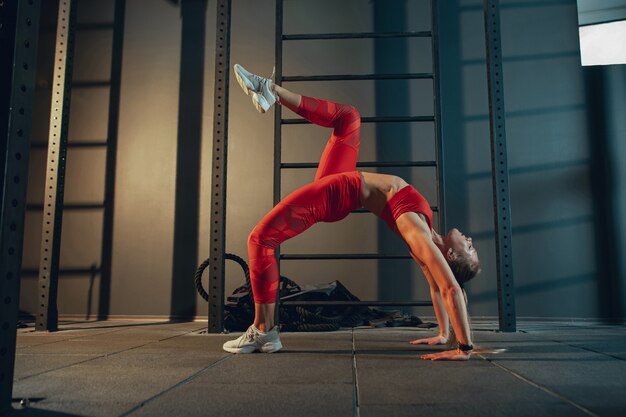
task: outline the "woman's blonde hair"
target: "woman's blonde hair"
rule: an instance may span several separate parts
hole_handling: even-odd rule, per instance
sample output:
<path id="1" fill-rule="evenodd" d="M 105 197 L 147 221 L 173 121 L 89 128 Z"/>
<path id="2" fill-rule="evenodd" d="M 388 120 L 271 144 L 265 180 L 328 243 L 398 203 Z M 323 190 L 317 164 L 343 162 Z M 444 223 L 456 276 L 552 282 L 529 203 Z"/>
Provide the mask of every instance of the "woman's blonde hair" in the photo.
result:
<path id="1" fill-rule="evenodd" d="M 458 256 L 455 260 L 449 261 L 449 265 L 457 281 L 462 288 L 466 283 L 478 275 L 482 270 L 480 260 L 475 261 L 469 257 L 465 256 Z"/>

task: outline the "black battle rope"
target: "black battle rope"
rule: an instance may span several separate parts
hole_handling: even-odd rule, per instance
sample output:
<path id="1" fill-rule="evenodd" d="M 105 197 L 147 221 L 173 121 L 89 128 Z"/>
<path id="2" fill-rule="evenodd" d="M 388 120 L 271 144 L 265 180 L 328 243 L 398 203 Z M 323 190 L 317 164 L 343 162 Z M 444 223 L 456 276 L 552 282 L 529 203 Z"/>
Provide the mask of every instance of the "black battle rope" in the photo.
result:
<path id="1" fill-rule="evenodd" d="M 204 271 L 208 266 L 210 262 L 210 258 L 208 258 L 199 266 L 196 272 L 194 280 L 195 286 L 198 292 L 202 297 L 206 301 L 208 301 L 209 295 L 204 289 L 202 283 L 202 276 Z M 243 270 L 246 280 L 246 284 L 248 284 L 250 280 L 249 268 L 247 264 L 244 259 L 233 254 L 225 253 L 224 259 L 232 260 L 239 264 Z"/>
<path id="2" fill-rule="evenodd" d="M 351 314 L 346 314 L 335 316 L 326 317 L 322 315 L 321 309 L 315 309 L 314 313 L 302 307 L 298 306 L 295 308 L 296 318 L 291 317 L 292 323 L 282 325 L 284 330 L 293 331 L 321 332 L 326 331 L 334 331 L 339 329 L 342 321 L 354 322 L 359 322 L 361 318 L 359 313 L 348 310 Z M 224 259 L 232 260 L 240 265 L 245 275 L 245 284 L 236 289 L 233 293 L 238 293 L 242 291 L 248 291 L 250 283 L 250 276 L 248 264 L 240 257 L 229 253 L 225 253 Z M 210 258 L 207 258 L 198 268 L 194 278 L 195 288 L 205 301 L 208 301 L 209 295 L 205 290 L 202 283 L 202 277 L 204 270 L 210 265 Z M 301 290 L 299 285 L 293 281 L 285 277 L 280 277 L 281 290 L 287 295 Z"/>

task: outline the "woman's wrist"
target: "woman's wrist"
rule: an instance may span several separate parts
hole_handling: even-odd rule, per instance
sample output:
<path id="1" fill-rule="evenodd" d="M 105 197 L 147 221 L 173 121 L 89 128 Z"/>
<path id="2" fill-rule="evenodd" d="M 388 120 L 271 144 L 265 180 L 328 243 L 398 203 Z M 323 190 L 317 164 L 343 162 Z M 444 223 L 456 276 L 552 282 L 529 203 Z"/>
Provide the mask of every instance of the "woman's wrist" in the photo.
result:
<path id="1" fill-rule="evenodd" d="M 470 353 L 473 351 L 474 347 L 472 344 L 464 344 L 460 342 L 458 342 L 458 350 L 464 353 Z"/>

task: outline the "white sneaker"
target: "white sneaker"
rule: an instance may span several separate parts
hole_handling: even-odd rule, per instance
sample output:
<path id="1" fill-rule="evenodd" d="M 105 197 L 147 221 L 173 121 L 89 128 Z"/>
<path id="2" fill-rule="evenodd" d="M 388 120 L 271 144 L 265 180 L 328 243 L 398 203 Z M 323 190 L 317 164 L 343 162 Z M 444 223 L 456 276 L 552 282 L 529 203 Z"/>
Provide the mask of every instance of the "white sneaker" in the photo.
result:
<path id="1" fill-rule="evenodd" d="M 258 351 L 265 353 L 273 353 L 283 348 L 279 337 L 278 326 L 274 326 L 272 329 L 265 333 L 262 332 L 253 325 L 251 325 L 246 332 L 236 339 L 224 343 L 223 348 L 226 351 L 232 353 L 251 353 Z"/>
<path id="2" fill-rule="evenodd" d="M 266 78 L 253 74 L 246 70 L 240 64 L 235 64 L 234 69 L 235 75 L 238 82 L 246 94 L 252 96 L 252 100 L 255 107 L 259 112 L 264 113 L 268 111 L 274 104 L 278 100 L 272 89 L 274 70 L 270 78 Z"/>

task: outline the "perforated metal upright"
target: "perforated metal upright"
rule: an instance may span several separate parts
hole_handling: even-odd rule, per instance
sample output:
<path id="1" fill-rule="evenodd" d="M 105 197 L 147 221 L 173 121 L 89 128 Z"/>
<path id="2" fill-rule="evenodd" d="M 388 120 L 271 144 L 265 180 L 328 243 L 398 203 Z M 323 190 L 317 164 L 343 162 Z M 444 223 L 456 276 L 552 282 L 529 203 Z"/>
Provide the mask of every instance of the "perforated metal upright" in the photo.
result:
<path id="1" fill-rule="evenodd" d="M 44 194 L 43 221 L 39 275 L 39 306 L 36 321 L 36 331 L 56 331 L 58 327 L 57 293 L 62 223 L 65 175 L 70 106 L 75 26 L 76 22 L 76 0 L 60 0 L 58 12 L 56 44 L 55 49 L 52 96 L 46 176 Z"/>
<path id="2" fill-rule="evenodd" d="M 227 174 L 228 109 L 230 48 L 231 0 L 217 0 L 216 30 L 215 75 L 212 171 L 211 213 L 210 219 L 211 235 L 210 247 L 209 292 L 208 331 L 212 333 L 219 333 L 223 331 L 224 292 L 225 280 L 225 243 Z"/>
<path id="3" fill-rule="evenodd" d="M 433 80 L 433 95 L 434 111 L 433 115 L 426 115 L 393 117 L 362 117 L 362 123 L 429 122 L 434 124 L 436 145 L 436 160 L 421 161 L 363 162 L 357 163 L 358 168 L 430 167 L 436 169 L 437 187 L 437 204 L 430 208 L 439 213 L 439 228 L 445 228 L 444 209 L 443 154 L 440 121 L 440 105 L 438 37 L 436 31 L 438 27 L 438 6 L 436 0 L 431 0 L 431 31 L 391 32 L 330 33 L 316 34 L 283 34 L 283 0 L 276 0 L 276 56 L 275 67 L 277 84 L 284 82 L 361 80 L 394 80 L 427 79 Z M 355 39 L 416 38 L 430 38 L 432 42 L 432 72 L 428 73 L 364 74 L 323 75 L 301 76 L 294 75 L 286 76 L 282 75 L 282 64 L 283 58 L 282 49 L 284 41 Z M 283 169 L 300 169 L 317 167 L 318 163 L 282 163 L 282 125 L 311 123 L 303 119 L 283 119 L 280 106 L 276 106 L 275 111 L 275 138 L 274 205 L 281 200 L 281 173 Z M 279 260 L 320 260 L 411 259 L 409 255 L 353 254 L 281 254 L 277 251 Z M 429 306 L 433 303 L 427 299 L 423 301 L 370 301 L 348 302 L 284 302 L 289 305 L 352 305 L 375 306 Z M 357 213 L 366 213 L 365 209 L 358 209 Z"/>
<path id="4" fill-rule="evenodd" d="M 33 103 L 39 28 L 40 1 L 35 0 L 0 2 L 0 68 L 1 98 L 0 149 L 2 161 L 2 203 L 0 214 L 0 415 L 11 408 L 11 403 L 16 341 L 16 328 L 19 310 L 20 286 L 25 211 L 30 147 Z"/>
<path id="5" fill-rule="evenodd" d="M 510 205 L 506 141 L 504 97 L 501 42 L 500 31 L 500 9 L 498 0 L 484 0 L 484 20 L 485 24 L 489 104 L 492 170 L 494 209 L 494 217 L 496 236 L 496 251 L 499 316 L 499 327 L 501 331 L 512 332 L 516 331 L 516 322 L 512 254 L 512 247 Z"/>

